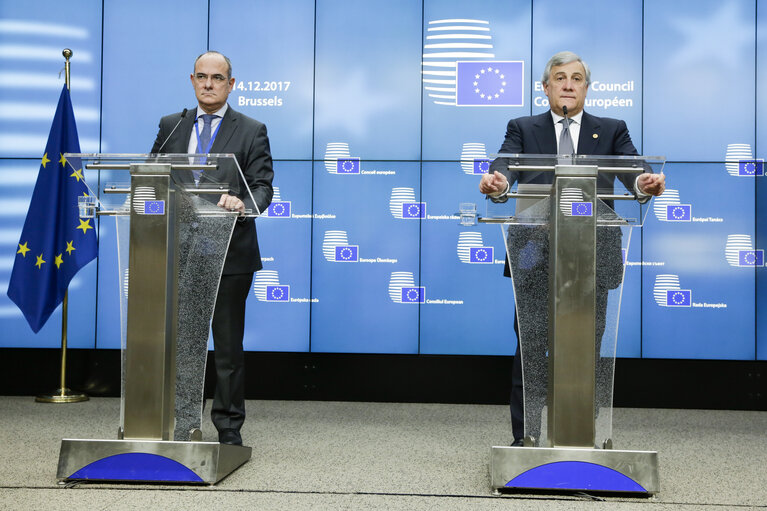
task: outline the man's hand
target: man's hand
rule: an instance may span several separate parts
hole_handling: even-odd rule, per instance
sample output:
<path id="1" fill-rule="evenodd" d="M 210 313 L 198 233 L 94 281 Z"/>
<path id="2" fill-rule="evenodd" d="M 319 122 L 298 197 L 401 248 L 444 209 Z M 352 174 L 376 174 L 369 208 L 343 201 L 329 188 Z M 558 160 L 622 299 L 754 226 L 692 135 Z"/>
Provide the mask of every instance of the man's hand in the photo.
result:
<path id="1" fill-rule="evenodd" d="M 662 173 L 658 174 L 648 173 L 643 173 L 638 176 L 637 183 L 639 190 L 650 195 L 659 196 L 665 191 L 665 175 Z"/>
<path id="2" fill-rule="evenodd" d="M 219 201 L 217 205 L 218 206 L 229 211 L 238 211 L 240 215 L 244 215 L 245 211 L 245 207 L 243 202 L 235 196 L 227 194 L 222 194 Z"/>
<path id="3" fill-rule="evenodd" d="M 479 185 L 480 192 L 487 195 L 491 195 L 500 193 L 506 190 L 508 182 L 506 177 L 501 173 L 496 171 L 492 174 L 486 174 L 482 176 Z"/>

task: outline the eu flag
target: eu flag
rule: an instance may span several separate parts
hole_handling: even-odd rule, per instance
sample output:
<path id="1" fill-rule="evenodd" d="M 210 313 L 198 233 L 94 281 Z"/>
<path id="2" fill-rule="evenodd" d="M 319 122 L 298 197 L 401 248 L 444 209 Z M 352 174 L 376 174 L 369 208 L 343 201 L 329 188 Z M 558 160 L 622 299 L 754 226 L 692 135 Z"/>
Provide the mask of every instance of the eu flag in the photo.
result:
<path id="1" fill-rule="evenodd" d="M 89 195 L 83 179 L 82 167 L 79 160 L 66 160 L 64 153 L 80 153 L 77 131 L 69 92 L 65 85 L 61 94 L 40 167 L 36 183 L 17 249 L 7 294 L 19 307 L 35 334 L 39 331 L 62 300 L 70 282 L 78 270 L 97 256 L 97 240 L 92 219 L 80 219 L 78 209 L 78 196 Z"/>
<path id="2" fill-rule="evenodd" d="M 764 159 L 757 159 L 755 160 L 739 160 L 738 171 L 738 176 L 764 176 Z"/>
<path id="3" fill-rule="evenodd" d="M 520 61 L 456 61 L 456 106 L 523 106 L 524 76 L 524 63 Z"/>
<path id="4" fill-rule="evenodd" d="M 344 158 L 337 158 L 336 171 L 339 174 L 360 174 L 360 157 L 346 157 Z"/>

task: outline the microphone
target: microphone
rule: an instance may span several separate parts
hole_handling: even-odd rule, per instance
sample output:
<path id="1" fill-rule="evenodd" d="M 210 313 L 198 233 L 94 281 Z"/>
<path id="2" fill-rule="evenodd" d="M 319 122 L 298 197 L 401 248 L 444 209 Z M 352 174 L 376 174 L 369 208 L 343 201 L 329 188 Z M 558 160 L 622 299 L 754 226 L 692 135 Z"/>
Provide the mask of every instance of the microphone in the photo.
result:
<path id="1" fill-rule="evenodd" d="M 167 143 L 184 118 L 187 113 L 188 109 L 184 108 L 181 114 L 180 118 L 166 139 L 160 147 L 159 149 L 155 152 L 160 153 L 162 149 Z"/>

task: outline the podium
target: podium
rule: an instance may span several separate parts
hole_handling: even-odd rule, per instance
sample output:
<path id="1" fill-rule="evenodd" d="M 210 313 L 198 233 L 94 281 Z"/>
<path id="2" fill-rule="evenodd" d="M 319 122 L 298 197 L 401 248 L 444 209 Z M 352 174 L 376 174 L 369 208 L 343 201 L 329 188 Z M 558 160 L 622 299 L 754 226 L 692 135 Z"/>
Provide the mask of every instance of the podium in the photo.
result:
<path id="1" fill-rule="evenodd" d="M 83 169 L 100 171 L 101 182 L 108 182 L 101 194 L 89 187 L 90 193 L 79 201 L 81 224 L 99 217 L 113 216 L 116 224 L 120 291 L 122 365 L 120 422 L 115 439 L 62 439 L 57 474 L 58 480 L 215 484 L 251 458 L 251 448 L 202 441 L 201 428 L 204 378 L 210 326 L 224 261 L 238 213 L 223 210 L 216 205 L 221 194 L 233 193 L 245 202 L 248 217 L 256 216 L 255 202 L 233 154 L 190 155 L 186 154 L 139 155 L 135 154 L 66 154 L 67 163 L 81 178 Z"/>
<path id="2" fill-rule="evenodd" d="M 521 155 L 501 154 L 519 186 L 498 202 L 488 201 L 487 213 L 479 222 L 500 224 L 514 287 L 518 332 L 524 387 L 524 413 L 525 435 L 523 447 L 494 446 L 491 450 L 491 485 L 494 490 L 526 490 L 615 492 L 651 495 L 659 491 L 657 452 L 612 449 L 612 399 L 614 366 L 625 261 L 633 231 L 640 229 L 649 206 L 638 201 L 633 190 L 616 195 L 614 186 L 630 185 L 638 174 L 649 169 L 660 173 L 664 162 L 662 157 Z"/>

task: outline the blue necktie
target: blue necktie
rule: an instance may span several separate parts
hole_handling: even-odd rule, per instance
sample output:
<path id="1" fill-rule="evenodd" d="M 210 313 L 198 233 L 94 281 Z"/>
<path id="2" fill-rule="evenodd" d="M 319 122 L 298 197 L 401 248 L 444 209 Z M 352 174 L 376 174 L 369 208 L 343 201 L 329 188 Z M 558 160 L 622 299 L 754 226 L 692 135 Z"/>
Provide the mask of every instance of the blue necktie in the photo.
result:
<path id="1" fill-rule="evenodd" d="M 204 125 L 198 141 L 196 153 L 201 154 L 206 153 L 210 143 L 212 127 L 212 120 L 218 115 L 210 114 L 204 114 L 200 117 L 204 120 Z M 195 184 L 199 184 L 200 177 L 202 171 L 198 170 L 193 170 L 193 173 Z M 199 163 L 205 163 L 204 157 Z"/>
<path id="2" fill-rule="evenodd" d="M 196 151 L 199 154 L 206 153 L 210 143 L 212 127 L 212 120 L 217 116 L 213 114 L 204 114 L 200 117 L 204 120 L 204 125 L 199 139 L 198 144 Z"/>
<path id="3" fill-rule="evenodd" d="M 572 138 L 571 138 L 569 126 L 574 121 L 571 119 L 563 119 L 558 122 L 563 123 L 563 129 L 560 135 L 559 145 L 559 149 L 558 153 L 562 155 L 570 155 L 574 154 L 574 147 Z"/>

